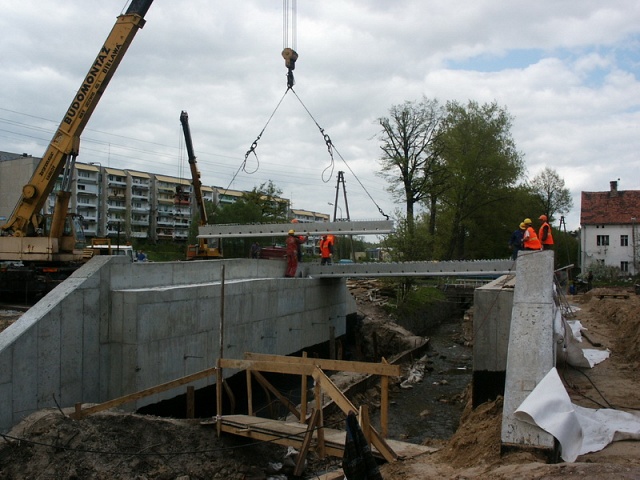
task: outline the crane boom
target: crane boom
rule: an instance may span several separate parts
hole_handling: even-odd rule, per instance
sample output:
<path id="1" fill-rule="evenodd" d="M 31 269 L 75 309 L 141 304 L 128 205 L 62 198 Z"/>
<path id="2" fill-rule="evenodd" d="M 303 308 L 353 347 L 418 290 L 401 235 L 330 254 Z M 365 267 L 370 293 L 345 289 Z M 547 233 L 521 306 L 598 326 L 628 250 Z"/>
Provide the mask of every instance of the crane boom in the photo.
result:
<path id="1" fill-rule="evenodd" d="M 207 224 L 207 216 L 202 191 L 202 183 L 200 179 L 201 175 L 197 167 L 196 157 L 194 151 L 192 141 L 187 112 L 182 110 L 180 117 L 180 121 L 183 129 L 188 156 L 188 160 L 190 167 L 195 198 L 200 216 L 199 226 L 203 226 Z"/>
<path id="2" fill-rule="evenodd" d="M 45 204 L 55 185 L 56 180 L 63 170 L 69 156 L 75 157 L 78 153 L 79 145 L 79 138 L 129 46 L 138 30 L 144 26 L 144 16 L 154 0 L 133 0 L 124 14 L 120 15 L 73 99 L 40 162 L 27 185 L 23 187 L 21 196 L 6 224 L 1 226 L 3 233 L 18 237 L 27 236 L 38 228 L 37 216 Z M 67 213 L 68 195 L 65 202 L 57 200 L 55 213 L 63 222 Z M 62 229 L 52 227 L 52 235 Z"/>

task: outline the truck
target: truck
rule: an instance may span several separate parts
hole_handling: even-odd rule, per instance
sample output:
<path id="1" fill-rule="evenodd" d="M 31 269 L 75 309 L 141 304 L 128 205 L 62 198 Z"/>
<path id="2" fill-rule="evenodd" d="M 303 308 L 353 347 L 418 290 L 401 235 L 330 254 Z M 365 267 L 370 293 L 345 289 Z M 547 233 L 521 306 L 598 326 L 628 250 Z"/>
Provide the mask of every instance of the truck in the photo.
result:
<path id="1" fill-rule="evenodd" d="M 21 290 L 21 285 L 56 284 L 63 280 L 86 261 L 85 240 L 80 218 L 68 212 L 71 193 L 70 189 L 80 145 L 80 136 L 138 30 L 144 26 L 144 17 L 154 0 L 132 0 L 126 12 L 120 15 L 72 100 L 28 184 L 23 186 L 21 196 L 6 223 L 0 226 L 0 294 L 16 289 Z M 61 175 L 63 180 L 57 193 L 53 213 L 41 212 Z"/>
<path id="2" fill-rule="evenodd" d="M 208 220 L 204 199 L 202 193 L 202 183 L 200 179 L 200 173 L 197 167 L 197 163 L 192 141 L 187 111 L 181 111 L 180 119 L 185 139 L 185 145 L 187 149 L 189 165 L 192 179 L 193 190 L 196 206 L 197 204 L 199 215 L 199 226 L 203 226 L 207 224 Z M 222 253 L 219 240 L 199 238 L 197 244 L 187 245 L 186 260 L 222 258 Z M 183 192 L 176 192 L 179 195 Z"/>

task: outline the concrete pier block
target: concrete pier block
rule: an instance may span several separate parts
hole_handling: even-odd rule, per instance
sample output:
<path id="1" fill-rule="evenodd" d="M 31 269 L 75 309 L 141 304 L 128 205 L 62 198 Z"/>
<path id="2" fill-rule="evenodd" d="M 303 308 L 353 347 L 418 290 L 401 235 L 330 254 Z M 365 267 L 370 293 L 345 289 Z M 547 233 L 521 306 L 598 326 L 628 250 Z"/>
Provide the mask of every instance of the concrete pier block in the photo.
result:
<path id="1" fill-rule="evenodd" d="M 555 347 L 553 331 L 553 324 L 556 307 L 553 296 L 554 251 L 520 251 L 517 262 L 515 290 L 508 349 L 501 439 L 503 448 L 532 448 L 552 452 L 555 448 L 555 440 L 553 436 L 538 427 L 523 422 L 515 418 L 514 412 L 542 379 L 555 365 Z"/>

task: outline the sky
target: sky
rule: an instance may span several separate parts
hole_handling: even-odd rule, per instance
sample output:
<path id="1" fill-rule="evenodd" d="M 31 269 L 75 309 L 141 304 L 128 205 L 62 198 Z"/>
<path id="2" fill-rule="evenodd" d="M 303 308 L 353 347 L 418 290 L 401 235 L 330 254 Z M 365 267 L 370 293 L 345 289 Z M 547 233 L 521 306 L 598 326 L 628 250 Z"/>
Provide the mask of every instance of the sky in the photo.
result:
<path id="1" fill-rule="evenodd" d="M 619 190 L 640 190 L 640 1 L 631 0 L 545 0 L 538 2 L 515 0 L 301 0 L 297 2 L 296 35 L 284 25 L 284 2 L 273 0 L 156 0 L 84 131 L 78 162 L 190 178 L 179 113 L 187 111 L 199 170 L 204 184 L 245 191 L 272 181 L 292 203 L 293 208 L 333 214 L 338 171 L 344 171 L 346 196 L 351 220 L 380 220 L 402 208 L 387 191 L 387 182 L 375 173 L 380 171 L 379 118 L 388 116 L 391 106 L 424 99 L 500 104 L 513 116 L 512 135 L 526 165 L 526 179 L 531 180 L 547 166 L 563 177 L 575 207 L 564 217 L 566 230 L 578 229 L 581 191 L 607 191 L 611 180 L 617 180 Z M 124 0 L 61 0 L 54 2 L 0 0 L 0 150 L 41 157 L 115 21 L 128 5 Z M 297 50 L 294 92 L 286 92 L 286 70 L 281 53 L 285 45 Z M 338 198 L 338 217 L 347 217 L 342 186 Z M 332 159 L 323 136 L 327 134 L 335 148 Z M 261 133 L 254 155 L 246 153 Z"/>

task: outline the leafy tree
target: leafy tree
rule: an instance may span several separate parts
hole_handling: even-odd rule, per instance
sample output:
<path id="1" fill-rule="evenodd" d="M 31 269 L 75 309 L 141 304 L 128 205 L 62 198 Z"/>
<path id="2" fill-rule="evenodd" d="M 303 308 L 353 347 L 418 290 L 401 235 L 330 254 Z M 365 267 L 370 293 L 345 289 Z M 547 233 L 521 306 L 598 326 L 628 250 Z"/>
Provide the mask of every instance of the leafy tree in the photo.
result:
<path id="1" fill-rule="evenodd" d="M 406 223 L 409 236 L 414 237 L 414 211 L 417 203 L 429 199 L 436 189 L 436 183 L 440 181 L 441 164 L 439 139 L 443 120 L 443 110 L 437 100 L 424 99 L 420 102 L 409 102 L 391 107 L 388 117 L 379 118 L 378 121 L 382 129 L 380 136 L 382 155 L 380 159 L 382 171 L 378 174 L 390 182 L 389 190 L 395 198 L 406 203 Z"/>
<path id="2" fill-rule="evenodd" d="M 215 224 L 224 224 L 233 223 L 240 224 L 263 223 L 274 223 L 287 221 L 288 203 L 280 198 L 282 191 L 270 181 L 243 194 L 236 202 L 224 206 L 216 205 L 211 202 L 205 202 L 209 222 Z M 264 241 L 264 239 L 256 238 L 232 238 L 223 240 L 223 253 L 226 258 L 247 257 L 251 245 L 255 240 Z M 190 241 L 194 243 L 198 230 L 198 217 L 192 220 L 190 231 Z"/>
<path id="3" fill-rule="evenodd" d="M 552 222 L 556 213 L 561 214 L 568 213 L 573 207 L 573 201 L 569 189 L 565 187 L 565 182 L 556 171 L 547 167 L 532 179 L 530 186 L 533 193 L 540 204 L 541 212 L 547 215 L 549 223 L 553 223 Z"/>
<path id="4" fill-rule="evenodd" d="M 270 223 L 287 220 L 288 208 L 288 203 L 281 198 L 282 190 L 276 186 L 270 179 L 269 182 L 261 184 L 259 187 L 255 187 L 249 192 L 244 193 L 240 201 L 247 204 L 258 206 L 261 214 L 261 222 Z"/>
<path id="5" fill-rule="evenodd" d="M 513 196 L 517 181 L 523 175 L 524 165 L 521 155 L 517 150 L 511 134 L 512 118 L 505 109 L 494 103 L 481 105 L 471 100 L 465 105 L 453 101 L 446 104 L 447 115 L 441 140 L 443 146 L 442 154 L 447 172 L 447 188 L 441 196 L 444 217 L 440 221 L 438 231 L 443 242 L 443 259 L 479 258 L 484 256 L 483 246 L 496 242 L 505 243 L 504 238 L 497 238 L 493 229 L 496 215 L 502 205 L 508 203 Z"/>

